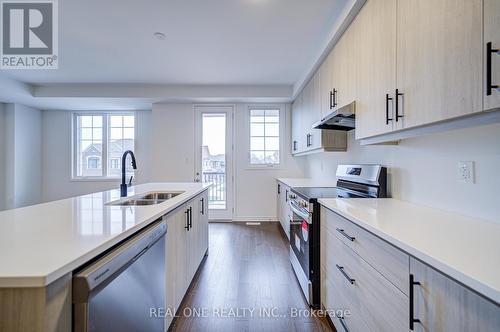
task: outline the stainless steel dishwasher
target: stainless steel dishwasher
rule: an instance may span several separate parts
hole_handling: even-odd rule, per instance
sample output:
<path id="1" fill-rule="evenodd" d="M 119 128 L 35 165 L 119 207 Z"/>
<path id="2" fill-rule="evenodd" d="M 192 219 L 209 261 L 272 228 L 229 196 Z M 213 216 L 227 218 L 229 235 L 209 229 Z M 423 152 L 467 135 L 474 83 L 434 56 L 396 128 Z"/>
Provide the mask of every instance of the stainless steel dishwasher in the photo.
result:
<path id="1" fill-rule="evenodd" d="M 73 324 L 75 332 L 87 331 L 92 332 L 107 332 L 164 331 L 165 324 L 163 317 L 157 317 L 156 313 L 165 308 L 165 287 L 166 281 L 165 258 L 165 246 L 167 227 L 166 221 L 160 221 L 140 232 L 90 265 L 74 275 L 73 280 L 73 301 L 74 319 Z"/>

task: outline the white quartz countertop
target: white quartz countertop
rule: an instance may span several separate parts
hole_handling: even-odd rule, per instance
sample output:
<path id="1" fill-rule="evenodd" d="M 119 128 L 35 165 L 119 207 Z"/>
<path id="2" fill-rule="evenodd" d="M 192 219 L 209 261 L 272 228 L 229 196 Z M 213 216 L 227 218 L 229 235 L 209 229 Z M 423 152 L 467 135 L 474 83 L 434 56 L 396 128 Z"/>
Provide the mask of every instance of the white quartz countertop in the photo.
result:
<path id="1" fill-rule="evenodd" d="M 338 199 L 318 199 L 322 205 L 350 220 L 356 224 L 382 238 L 447 275 L 500 304 L 500 222 L 489 222 L 402 201 L 394 199 Z"/>
<path id="2" fill-rule="evenodd" d="M 334 180 L 326 180 L 306 178 L 277 178 L 277 182 L 278 181 L 290 187 L 335 187 L 336 185 L 336 181 Z"/>
<path id="3" fill-rule="evenodd" d="M 132 235 L 149 224 L 205 190 L 210 186 L 199 183 L 151 183 L 129 187 L 129 197 L 156 191 L 179 192 L 183 193 L 160 204 L 145 206 L 110 206 L 105 203 L 120 199 L 120 190 L 112 190 L 0 212 L 0 287 L 39 287 L 47 285 L 85 263 L 114 245 Z"/>

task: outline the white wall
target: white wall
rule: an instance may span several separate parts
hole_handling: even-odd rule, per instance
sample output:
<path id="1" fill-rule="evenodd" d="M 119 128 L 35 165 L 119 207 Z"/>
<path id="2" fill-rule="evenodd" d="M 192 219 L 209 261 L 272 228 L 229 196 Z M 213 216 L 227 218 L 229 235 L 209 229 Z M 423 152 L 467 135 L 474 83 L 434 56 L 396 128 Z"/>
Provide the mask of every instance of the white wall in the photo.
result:
<path id="1" fill-rule="evenodd" d="M 71 146 L 72 142 L 71 135 L 71 111 L 43 111 L 43 186 L 43 201 L 49 201 L 81 195 L 89 193 L 107 190 L 114 188 L 118 188 L 121 180 L 103 181 L 73 181 L 71 178 Z M 149 182 L 151 151 L 151 111 L 136 111 L 136 138 L 134 151 L 137 161 L 136 183 Z"/>
<path id="2" fill-rule="evenodd" d="M 302 177 L 302 172 L 298 164 L 299 160 L 292 158 L 289 152 L 290 126 L 289 105 L 280 105 L 285 111 L 286 130 L 285 153 L 284 164 L 282 168 L 261 170 L 248 169 L 247 164 L 249 148 L 248 104 L 236 104 L 235 108 L 234 127 L 234 137 L 235 207 L 234 220 L 276 220 L 276 194 L 275 177 Z M 193 104 L 154 104 L 153 109 L 153 143 L 152 180 L 157 181 L 193 181 L 195 170 L 195 141 L 194 108 Z"/>
<path id="3" fill-rule="evenodd" d="M 7 104 L 4 111 L 4 148 L 5 156 L 3 161 L 5 168 L 4 192 L 5 198 L 3 207 L 7 209 L 16 208 L 39 203 L 41 200 L 41 194 L 42 174 L 41 167 L 42 163 L 41 146 L 41 111 L 18 104 Z"/>
<path id="4" fill-rule="evenodd" d="M 6 128 L 5 121 L 6 123 L 5 104 L 0 103 L 0 211 L 5 210 L 6 198 L 6 185 L 5 181 L 6 177 L 6 166 L 5 162 L 6 148 L 6 134 L 5 132 Z"/>
<path id="5" fill-rule="evenodd" d="M 380 163 L 389 167 L 390 190 L 392 197 L 492 221 L 500 222 L 500 153 L 500 123 L 450 131 L 421 137 L 403 140 L 398 146 L 361 146 L 354 140 L 353 133 L 349 133 L 348 152 L 342 153 L 327 153 L 307 156 L 305 172 L 307 176 L 324 179 L 334 179 L 336 166 L 340 163 Z M 476 184 L 463 184 L 458 181 L 458 161 L 475 161 Z"/>

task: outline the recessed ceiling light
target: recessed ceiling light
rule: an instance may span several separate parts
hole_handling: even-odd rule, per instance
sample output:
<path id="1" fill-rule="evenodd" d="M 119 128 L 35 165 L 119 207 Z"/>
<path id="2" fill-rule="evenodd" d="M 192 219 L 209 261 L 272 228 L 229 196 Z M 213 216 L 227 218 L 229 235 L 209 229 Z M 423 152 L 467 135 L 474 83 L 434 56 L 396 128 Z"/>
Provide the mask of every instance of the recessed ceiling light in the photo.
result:
<path id="1" fill-rule="evenodd" d="M 166 35 L 164 33 L 160 32 L 154 32 L 153 35 L 156 39 L 160 40 L 164 40 L 166 37 Z"/>

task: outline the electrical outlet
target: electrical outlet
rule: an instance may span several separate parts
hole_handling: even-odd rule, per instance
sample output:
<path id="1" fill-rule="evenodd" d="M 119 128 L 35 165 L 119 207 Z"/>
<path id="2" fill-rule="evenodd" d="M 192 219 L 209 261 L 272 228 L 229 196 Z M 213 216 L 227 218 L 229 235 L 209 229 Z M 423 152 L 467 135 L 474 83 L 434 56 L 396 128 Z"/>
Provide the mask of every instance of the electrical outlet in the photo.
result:
<path id="1" fill-rule="evenodd" d="M 459 181 L 463 183 L 472 184 L 474 183 L 474 162 L 472 161 L 461 161 L 459 162 L 458 163 L 458 173 Z"/>

